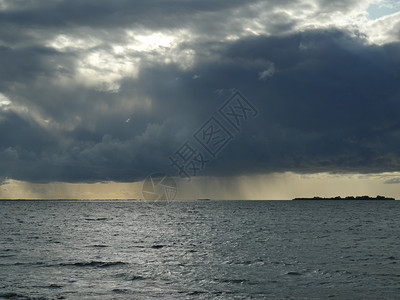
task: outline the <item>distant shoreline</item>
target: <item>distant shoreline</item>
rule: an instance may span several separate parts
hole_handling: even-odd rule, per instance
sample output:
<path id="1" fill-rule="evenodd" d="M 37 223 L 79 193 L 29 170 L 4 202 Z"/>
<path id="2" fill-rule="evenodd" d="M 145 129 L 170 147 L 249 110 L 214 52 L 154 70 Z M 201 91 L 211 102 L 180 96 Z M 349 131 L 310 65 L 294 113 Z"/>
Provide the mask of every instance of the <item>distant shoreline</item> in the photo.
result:
<path id="1" fill-rule="evenodd" d="M 378 201 L 387 200 L 395 200 L 395 198 L 386 197 L 378 195 L 379 196 L 374 197 L 364 196 L 348 196 L 344 198 L 340 197 L 341 196 L 326 198 L 327 197 L 323 197 L 303 198 L 295 198 L 291 200 L 335 200 L 339 201 L 358 200 L 380 200 Z"/>

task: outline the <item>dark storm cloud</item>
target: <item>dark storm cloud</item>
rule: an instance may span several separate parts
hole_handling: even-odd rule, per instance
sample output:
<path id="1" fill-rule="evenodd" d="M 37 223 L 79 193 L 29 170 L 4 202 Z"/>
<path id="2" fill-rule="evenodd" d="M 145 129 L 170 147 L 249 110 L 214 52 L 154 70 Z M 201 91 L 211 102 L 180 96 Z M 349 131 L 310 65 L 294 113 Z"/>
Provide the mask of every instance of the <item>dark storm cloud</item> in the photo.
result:
<path id="1" fill-rule="evenodd" d="M 262 118 L 248 134 L 243 137 L 243 144 L 251 143 L 246 156 L 246 151 L 238 151 L 234 158 L 244 157 L 243 165 L 252 166 L 253 170 L 272 169 L 279 171 L 288 170 L 302 172 L 330 171 L 371 172 L 394 171 L 399 169 L 400 90 L 397 84 L 400 78 L 400 67 L 398 59 L 399 43 L 381 47 L 365 45 L 363 38 L 350 36 L 346 33 L 338 31 L 313 31 L 284 37 L 255 38 L 238 42 L 227 50 L 228 56 L 237 61 L 273 61 L 277 72 L 264 86 L 249 82 L 247 88 L 252 99 L 259 99 L 257 103 L 263 112 Z M 254 157 L 258 158 L 257 163 L 252 161 Z"/>
<path id="2" fill-rule="evenodd" d="M 0 11 L 0 33 L 2 41 L 11 45 L 38 44 L 45 43 L 60 34 L 69 34 L 87 39 L 91 37 L 97 37 L 107 42 L 118 39 L 123 40 L 125 30 L 131 30 L 137 32 L 157 30 L 165 31 L 180 30 L 190 30 L 191 34 L 204 35 L 205 39 L 218 39 L 230 34 L 243 34 L 249 22 L 258 21 L 272 33 L 289 31 L 296 23 L 284 10 L 288 7 L 301 7 L 302 1 L 254 0 L 226 0 L 216 1 L 208 0 L 202 1 L 170 0 L 166 1 L 154 0 L 138 0 L 132 1 L 124 0 L 108 1 L 97 0 L 83 1 L 73 0 L 71 1 L 42 1 L 28 2 L 10 1 L 8 9 Z M 264 14 L 261 18 L 259 12 Z"/>
<path id="3" fill-rule="evenodd" d="M 42 75 L 50 76 L 58 71 L 55 64 L 50 61 L 56 60 L 60 62 L 64 60 L 58 52 L 53 49 L 42 47 L 27 47 L 15 49 L 4 46 L 0 46 L 0 63 L 1 67 L 0 72 L 0 86 L 6 86 L 10 83 L 15 82 L 27 83 Z"/>
<path id="4" fill-rule="evenodd" d="M 339 30 L 306 30 L 301 33 L 289 33 L 296 23 L 284 13 L 271 10 L 268 14 L 282 17 L 262 20 L 274 35 L 243 37 L 233 42 L 221 42 L 216 36 L 234 34 L 239 23 L 255 14 L 243 1 L 167 1 L 157 1 L 158 6 L 152 6 L 154 1 L 110 1 L 63 2 L 36 1 L 33 7 L 21 6 L 23 2 L 15 1 L 10 9 L 0 12 L 0 148 L 0 177 L 40 182 L 51 181 L 97 181 L 108 180 L 127 181 L 140 179 L 155 171 L 175 171 L 169 167 L 168 157 L 206 121 L 230 95 L 231 89 L 238 89 L 253 102 L 260 112 L 259 117 L 246 123 L 241 132 L 217 158 L 210 162 L 203 174 L 218 175 L 236 175 L 282 171 L 307 172 L 373 172 L 394 171 L 400 169 L 400 91 L 398 84 L 400 77 L 400 45 L 395 43 L 378 46 L 368 44 L 361 34 Z M 99 51 L 118 57 L 112 53 L 112 43 L 124 41 L 125 36 L 117 30 L 135 28 L 148 29 L 186 27 L 198 32 L 214 34 L 214 39 L 201 38 L 184 41 L 168 54 L 178 59 L 164 63 L 161 53 L 152 50 L 145 52 L 131 51 L 122 59 L 140 58 L 137 76 L 121 75 L 118 90 L 112 91 L 76 80 L 88 53 Z M 92 33 L 103 42 L 92 47 L 55 49 L 44 43 L 61 33 L 68 33 L 89 39 Z M 192 63 L 182 68 L 180 55 L 190 51 L 194 53 Z M 85 75 L 90 79 L 109 71 L 100 64 L 94 75 Z M 218 22 L 211 23 L 205 12 L 222 16 Z M 211 32 L 221 22 L 221 32 Z M 335 0 L 335 10 L 344 2 Z M 2 95 L 12 103 L 2 103 Z M 281 7 L 289 4 L 280 0 Z"/>
<path id="5" fill-rule="evenodd" d="M 26 26 L 37 26 L 61 28 L 68 30 L 68 26 L 85 26 L 110 29 L 110 27 L 122 27 L 142 25 L 149 29 L 171 28 L 184 26 L 188 25 L 189 17 L 194 23 L 204 13 L 210 12 L 214 14 L 228 10 L 232 10 L 236 8 L 245 7 L 250 4 L 260 2 L 259 0 L 243 1 L 239 0 L 207 1 L 187 1 L 177 0 L 173 1 L 145 0 L 127 1 L 129 0 L 103 1 L 76 1 L 37 1 L 33 3 L 14 4 L 12 9 L 0 12 L 0 24 L 5 25 L 16 24 Z"/>

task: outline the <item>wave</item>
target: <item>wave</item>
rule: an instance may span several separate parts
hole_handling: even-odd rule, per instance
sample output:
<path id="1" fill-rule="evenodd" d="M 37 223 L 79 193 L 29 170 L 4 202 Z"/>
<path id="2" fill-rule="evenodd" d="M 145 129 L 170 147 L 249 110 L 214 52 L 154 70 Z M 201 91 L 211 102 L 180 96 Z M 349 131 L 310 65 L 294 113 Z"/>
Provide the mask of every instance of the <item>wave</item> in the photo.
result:
<path id="1" fill-rule="evenodd" d="M 248 283 L 250 281 L 246 279 L 214 279 L 215 281 L 223 283 L 238 284 Z"/>
<path id="2" fill-rule="evenodd" d="M 121 274 L 116 274 L 115 277 L 120 278 L 122 278 L 126 280 L 127 281 L 129 281 L 144 280 L 148 278 L 138 275 L 136 275 L 124 273 L 119 273 Z"/>
<path id="3" fill-rule="evenodd" d="M 46 288 L 55 289 L 60 289 L 64 287 L 63 285 L 55 284 L 51 284 L 45 287 L 48 287 Z"/>
<path id="4" fill-rule="evenodd" d="M 46 264 L 42 262 L 34 262 L 30 263 L 24 262 L 17 262 L 15 263 L 4 263 L 0 264 L 0 266 L 31 266 L 40 265 L 42 266 Z"/>
<path id="5" fill-rule="evenodd" d="M 116 288 L 118 289 L 113 289 L 112 292 L 119 294 L 127 294 L 132 293 L 132 291 L 128 289 L 120 289 Z"/>
<path id="6" fill-rule="evenodd" d="M 85 218 L 86 221 L 104 221 L 110 219 L 105 217 L 101 217 L 99 218 Z"/>
<path id="7" fill-rule="evenodd" d="M 103 268 L 115 266 L 125 265 L 129 264 L 121 261 L 112 262 L 94 261 L 89 261 L 87 262 L 63 263 L 55 264 L 49 264 L 42 262 L 36 262 L 28 263 L 20 262 L 4 264 L 0 264 L 0 266 L 35 266 L 52 267 L 56 266 L 69 267 L 92 267 Z"/>
<path id="8" fill-rule="evenodd" d="M 44 298 L 30 297 L 22 294 L 11 292 L 8 292 L 4 293 L 0 293 L 0 299 L 5 299 L 22 300 L 33 300 L 33 299 L 37 300 L 42 299 L 46 299 Z"/>
<path id="9" fill-rule="evenodd" d="M 211 292 L 204 291 L 200 291 L 194 290 L 196 291 L 192 291 L 185 293 L 189 296 L 196 296 L 205 294 L 209 294 Z"/>
<path id="10" fill-rule="evenodd" d="M 298 276 L 303 275 L 302 273 L 295 271 L 290 271 L 285 274 L 286 275 Z"/>
<path id="11" fill-rule="evenodd" d="M 93 261 L 89 261 L 91 262 L 86 262 L 66 263 L 60 263 L 59 266 L 70 267 L 92 267 L 103 268 L 115 266 L 126 265 L 127 263 L 119 261 L 113 262 Z"/>

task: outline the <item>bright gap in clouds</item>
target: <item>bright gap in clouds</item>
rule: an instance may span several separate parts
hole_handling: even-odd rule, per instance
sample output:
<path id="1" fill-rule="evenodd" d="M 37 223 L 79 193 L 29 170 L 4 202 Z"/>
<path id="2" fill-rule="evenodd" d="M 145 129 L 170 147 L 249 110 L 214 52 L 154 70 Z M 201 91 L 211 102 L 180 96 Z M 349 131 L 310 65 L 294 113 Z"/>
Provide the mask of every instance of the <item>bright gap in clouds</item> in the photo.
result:
<path id="1" fill-rule="evenodd" d="M 11 104 L 11 101 L 5 96 L 1 93 L 0 94 L 0 108 L 4 106 L 7 106 Z"/>
<path id="2" fill-rule="evenodd" d="M 400 11 L 400 1 L 396 1 L 390 0 L 388 1 L 381 1 L 376 3 L 372 3 L 368 8 L 367 10 L 368 14 L 368 18 L 371 20 L 375 20 L 385 16 L 387 16 Z"/>
<path id="3" fill-rule="evenodd" d="M 200 177 L 189 183 L 182 183 L 179 187 L 180 191 L 178 197 L 182 199 L 190 199 L 203 198 L 237 200 L 289 200 L 298 197 L 310 197 L 319 196 L 323 197 L 368 195 L 369 196 L 384 195 L 388 197 L 399 198 L 399 191 L 398 184 L 388 184 L 391 183 L 397 183 L 400 175 L 398 172 L 375 174 L 332 174 L 326 173 L 304 174 L 298 174 L 290 172 L 279 173 L 259 175 L 241 176 L 229 178 L 214 178 L 216 177 L 204 178 Z"/>
<path id="4" fill-rule="evenodd" d="M 138 51 L 149 51 L 157 49 L 161 47 L 171 47 L 175 37 L 171 35 L 167 35 L 162 33 L 154 33 L 146 35 L 138 35 L 134 32 L 128 31 L 127 33 L 129 37 L 130 37 L 135 41 L 128 45 L 127 48 Z"/>
<path id="5" fill-rule="evenodd" d="M 120 33 L 124 38 L 119 41 L 105 41 L 93 35 L 87 34 L 83 38 L 76 34 L 67 35 L 61 34 L 50 40 L 46 44 L 47 47 L 54 48 L 61 52 L 78 51 L 82 53 L 81 57 L 77 63 L 77 71 L 74 80 L 89 87 L 94 87 L 97 91 L 118 92 L 120 85 L 120 81 L 124 78 L 137 78 L 139 68 L 142 61 L 147 58 L 153 61 L 160 58 L 164 63 L 173 62 L 178 62 L 182 68 L 186 68 L 191 65 L 193 53 L 187 53 L 183 54 L 175 51 L 176 46 L 185 39 L 188 32 L 184 31 L 179 31 L 170 33 L 158 32 L 149 32 L 126 30 Z M 71 78 L 59 78 L 69 83 Z"/>
<path id="6" fill-rule="evenodd" d="M 399 199 L 400 172 L 373 174 L 330 174 L 326 173 L 306 174 L 297 174 L 289 172 L 281 173 L 231 177 L 196 177 L 190 182 L 183 180 L 177 179 L 178 187 L 177 200 L 194 200 L 200 198 L 209 198 L 215 200 L 288 200 L 298 197 L 310 197 L 319 196 L 323 197 L 346 196 L 359 196 L 366 195 L 371 196 L 382 195 Z M 3 179 L 0 183 L 0 199 L 84 199 L 91 200 L 102 199 L 106 200 L 117 199 L 121 200 L 134 199 L 142 199 L 143 181 L 130 183 L 116 182 L 80 183 L 66 183 L 56 182 L 44 184 L 19 181 L 7 179 Z"/>

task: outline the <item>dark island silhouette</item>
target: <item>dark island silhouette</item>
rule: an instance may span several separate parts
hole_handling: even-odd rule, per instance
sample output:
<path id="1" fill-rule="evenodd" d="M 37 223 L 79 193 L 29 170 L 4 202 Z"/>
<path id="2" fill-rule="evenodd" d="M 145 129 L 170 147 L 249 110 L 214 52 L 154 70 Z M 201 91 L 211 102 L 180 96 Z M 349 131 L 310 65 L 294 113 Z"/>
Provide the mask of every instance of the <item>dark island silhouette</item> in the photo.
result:
<path id="1" fill-rule="evenodd" d="M 340 200 L 338 201 L 343 200 L 395 200 L 394 198 L 390 198 L 378 195 L 379 196 L 374 197 L 364 196 L 355 196 L 357 197 L 352 196 L 348 196 L 343 198 L 339 196 L 335 197 L 328 198 L 322 197 L 304 198 L 295 198 L 291 200 Z"/>

